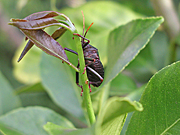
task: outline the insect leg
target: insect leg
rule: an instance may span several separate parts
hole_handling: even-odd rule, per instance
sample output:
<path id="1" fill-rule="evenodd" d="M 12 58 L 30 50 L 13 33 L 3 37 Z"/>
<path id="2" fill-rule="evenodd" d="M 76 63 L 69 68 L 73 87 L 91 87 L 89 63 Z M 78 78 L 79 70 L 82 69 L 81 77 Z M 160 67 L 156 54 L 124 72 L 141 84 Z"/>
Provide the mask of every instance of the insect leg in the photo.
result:
<path id="1" fill-rule="evenodd" d="M 90 81 L 88 85 L 89 85 L 90 92 L 92 92 L 90 85 Z"/>
<path id="2" fill-rule="evenodd" d="M 75 35 L 76 35 L 88 41 L 87 44 L 91 43 L 90 42 L 90 40 L 77 33 L 72 34 Z"/>
<path id="3" fill-rule="evenodd" d="M 78 85 L 81 89 L 81 97 L 83 92 L 83 88 L 80 84 L 79 86 L 79 72 L 76 72 L 76 81 L 77 87 Z M 71 52 L 77 55 L 79 54 L 73 50 L 70 49 L 65 47 L 64 50 Z M 79 61 L 77 67 L 78 69 L 79 67 Z"/>
<path id="4" fill-rule="evenodd" d="M 75 51 L 71 49 L 65 47 L 64 50 L 71 52 L 77 55 L 79 54 Z"/>
<path id="5" fill-rule="evenodd" d="M 81 97 L 83 92 L 83 88 L 80 84 L 79 86 L 79 74 L 80 73 L 76 72 L 76 83 L 81 89 Z M 79 67 L 79 61 L 77 67 L 78 69 Z"/>

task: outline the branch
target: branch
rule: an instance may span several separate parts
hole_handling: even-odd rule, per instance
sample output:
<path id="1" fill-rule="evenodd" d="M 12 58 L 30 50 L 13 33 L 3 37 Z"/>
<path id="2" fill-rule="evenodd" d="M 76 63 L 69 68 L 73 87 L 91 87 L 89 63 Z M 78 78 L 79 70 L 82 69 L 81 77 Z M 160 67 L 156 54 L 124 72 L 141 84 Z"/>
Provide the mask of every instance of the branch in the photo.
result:
<path id="1" fill-rule="evenodd" d="M 173 2 L 172 0 L 151 0 L 152 3 L 154 8 L 157 15 L 162 15 L 165 19 L 165 27 L 170 38 L 171 39 L 175 38 L 179 32 L 180 30 L 180 23 L 178 19 L 178 16 L 176 12 L 174 7 Z"/>
<path id="2" fill-rule="evenodd" d="M 85 103 L 89 119 L 91 125 L 95 123 L 96 120 L 95 117 L 92 105 L 92 103 L 89 91 L 88 80 L 86 71 L 83 75 L 85 65 L 84 56 L 81 43 L 80 38 L 77 36 L 74 37 L 74 38 L 77 48 L 78 55 L 79 59 L 80 66 L 80 70 L 79 74 L 81 75 L 80 78 L 82 83 L 83 89 L 83 96 Z"/>

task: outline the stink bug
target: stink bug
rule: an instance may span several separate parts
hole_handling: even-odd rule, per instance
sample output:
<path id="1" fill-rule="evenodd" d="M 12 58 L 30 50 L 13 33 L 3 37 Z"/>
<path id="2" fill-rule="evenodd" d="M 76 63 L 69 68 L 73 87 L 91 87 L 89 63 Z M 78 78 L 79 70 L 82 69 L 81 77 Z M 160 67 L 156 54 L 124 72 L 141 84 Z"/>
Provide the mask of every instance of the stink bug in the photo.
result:
<path id="1" fill-rule="evenodd" d="M 85 37 L 89 29 L 92 25 L 93 23 L 89 26 L 84 35 L 84 31 L 85 26 L 84 21 L 84 14 L 83 17 L 83 36 L 79 34 L 75 33 L 72 35 L 76 35 L 82 38 L 81 43 L 82 41 L 82 47 L 84 55 L 85 63 L 85 67 L 84 72 L 86 69 L 87 73 L 87 76 L 89 80 L 89 84 L 90 92 L 91 92 L 90 84 L 96 87 L 99 87 L 103 81 L 104 75 L 104 69 L 99 57 L 98 50 L 98 49 L 89 44 L 90 42 L 91 41 L 85 38 Z M 79 85 L 79 74 L 80 73 L 76 72 L 76 84 L 80 87 L 82 88 L 82 86 Z M 72 50 L 68 48 L 64 48 L 64 49 L 77 55 L 79 54 L 73 50 Z M 83 89 L 82 89 L 81 93 L 81 97 L 82 95 Z M 79 68 L 79 61 L 77 67 Z M 87 42 L 83 41 L 86 40 L 87 40 Z"/>

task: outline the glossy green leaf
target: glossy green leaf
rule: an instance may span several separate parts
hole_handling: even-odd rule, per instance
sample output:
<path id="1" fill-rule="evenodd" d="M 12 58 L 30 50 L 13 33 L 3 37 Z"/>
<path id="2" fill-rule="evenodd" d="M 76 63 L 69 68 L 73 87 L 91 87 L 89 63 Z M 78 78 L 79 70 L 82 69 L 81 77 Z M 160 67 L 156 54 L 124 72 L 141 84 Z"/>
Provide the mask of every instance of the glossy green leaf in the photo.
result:
<path id="1" fill-rule="evenodd" d="M 82 109 L 80 103 L 80 93 L 81 89 L 79 87 L 79 92 L 77 92 L 77 87 L 75 81 L 75 76 L 73 79 L 70 68 L 57 59 L 45 54 L 44 53 L 40 64 L 41 72 L 42 83 L 43 85 L 46 89 L 48 93 L 55 103 L 61 107 L 69 113 L 79 118 L 79 119 L 84 118 L 83 110 Z"/>
<path id="2" fill-rule="evenodd" d="M 180 110 L 180 84 L 179 86 L 180 78 L 180 62 L 178 62 L 164 68 L 155 74 L 148 83 L 144 92 L 140 100 L 144 108 L 144 111 L 139 113 L 140 112 L 135 112 L 133 115 L 131 120 L 126 135 L 139 134 L 180 134 L 179 122 L 180 118 L 179 114 Z"/>
<path id="3" fill-rule="evenodd" d="M 24 83 L 27 84 L 32 84 L 36 83 L 40 81 L 40 71 L 39 67 L 41 52 L 41 50 L 36 47 L 31 48 L 31 50 L 27 53 L 29 54 L 25 56 L 22 61 L 18 63 L 17 61 L 21 51 L 22 51 L 22 47 L 24 46 L 25 42 L 24 42 L 21 47 L 17 50 L 13 59 L 14 71 L 13 71 L 15 76 L 19 81 Z"/>
<path id="4" fill-rule="evenodd" d="M 74 127 L 71 122 L 70 122 L 65 118 L 51 110 L 46 108 L 40 107 L 28 107 L 26 108 L 21 108 L 13 111 L 7 114 L 0 117 L 0 130 L 6 134 L 10 133 L 14 134 L 18 134 L 17 133 L 22 135 L 27 134 L 46 135 L 48 135 L 46 131 L 43 129 L 43 125 L 44 125 L 48 122 L 52 122 L 58 125 L 65 127 L 74 128 Z"/>
<path id="5" fill-rule="evenodd" d="M 151 18 L 139 19 L 132 21 L 129 23 L 125 25 L 123 25 L 115 29 L 111 32 L 109 36 L 108 55 L 108 61 L 107 68 L 105 74 L 105 80 L 104 84 L 108 83 L 110 81 L 117 76 L 117 74 L 127 66 L 130 61 L 134 59 L 141 49 L 144 48 L 147 43 L 154 33 L 155 31 L 163 21 L 163 18 L 161 17 L 153 17 Z"/>
<path id="6" fill-rule="evenodd" d="M 143 108 L 140 103 L 136 102 L 133 102 L 128 99 L 128 98 L 113 97 L 109 99 L 108 100 L 105 106 L 100 113 L 97 120 L 97 127 L 101 128 L 101 134 L 104 135 L 111 134 L 115 135 L 119 135 L 120 132 L 125 121 L 126 113 L 128 113 L 132 111 L 142 111 L 143 109 Z M 113 124 L 113 128 L 112 126 Z"/>
<path id="7" fill-rule="evenodd" d="M 17 96 L 12 92 L 14 92 L 13 89 L 9 83 L 0 71 L 0 115 L 4 114 L 12 110 L 21 106 L 21 102 L 18 96 Z"/>

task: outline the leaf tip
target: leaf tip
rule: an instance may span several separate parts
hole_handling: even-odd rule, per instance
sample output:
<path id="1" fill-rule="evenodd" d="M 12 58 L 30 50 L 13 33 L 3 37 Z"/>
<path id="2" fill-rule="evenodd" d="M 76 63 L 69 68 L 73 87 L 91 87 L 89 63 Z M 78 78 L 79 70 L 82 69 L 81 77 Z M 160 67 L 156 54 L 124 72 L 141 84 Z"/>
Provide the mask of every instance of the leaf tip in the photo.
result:
<path id="1" fill-rule="evenodd" d="M 8 22 L 8 25 L 13 25 L 13 22 Z"/>
<path id="2" fill-rule="evenodd" d="M 135 109 L 138 111 L 143 111 L 144 109 L 141 103 L 140 103 L 136 101 L 134 101 L 135 105 Z"/>
<path id="3" fill-rule="evenodd" d="M 20 56 L 19 59 L 18 58 L 17 62 L 20 62 L 22 58 Z"/>
<path id="4" fill-rule="evenodd" d="M 8 25 L 13 25 L 13 17 L 12 19 L 11 17 L 10 22 L 8 22 Z"/>
<path id="5" fill-rule="evenodd" d="M 164 18 L 165 17 L 161 16 L 160 17 L 162 21 L 163 22 L 164 22 Z"/>

